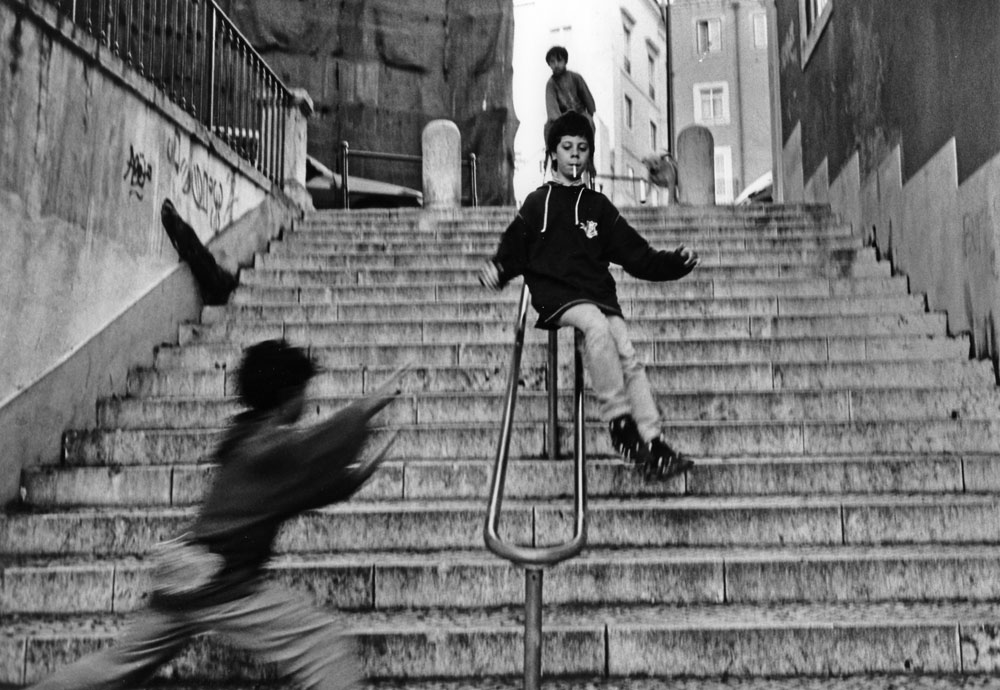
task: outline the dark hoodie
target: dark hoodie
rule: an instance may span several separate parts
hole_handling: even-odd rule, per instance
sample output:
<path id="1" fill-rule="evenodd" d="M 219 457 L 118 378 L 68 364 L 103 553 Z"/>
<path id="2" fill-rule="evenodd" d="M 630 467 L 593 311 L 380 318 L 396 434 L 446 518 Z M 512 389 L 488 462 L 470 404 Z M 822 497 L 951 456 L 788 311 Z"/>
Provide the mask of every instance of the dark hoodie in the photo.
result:
<path id="1" fill-rule="evenodd" d="M 601 193 L 587 189 L 583 185 L 571 186 L 550 182 L 529 194 L 514 220 L 504 232 L 493 261 L 500 273 L 501 285 L 522 274 L 530 291 L 533 306 L 539 314 L 538 327 L 556 329 L 559 316 L 569 307 L 582 303 L 592 303 L 607 314 L 622 315 L 617 296 L 615 280 L 608 269 L 610 263 L 618 264 L 636 278 L 653 281 L 676 280 L 689 273 L 692 267 L 685 267 L 683 257 L 676 251 L 654 250 L 621 215 L 615 206 Z"/>
<path id="2" fill-rule="evenodd" d="M 176 607 L 203 606 L 230 601 L 245 595 L 257 585 L 272 554 L 274 540 L 283 522 L 301 512 L 348 499 L 370 475 L 355 464 L 368 434 L 367 422 L 378 408 L 367 398 L 343 409 L 321 424 L 305 430 L 284 425 L 272 415 L 262 415 L 249 412 L 239 416 L 218 447 L 214 458 L 219 464 L 210 490 L 185 542 L 208 552 L 207 558 L 218 562 L 215 573 L 205 585 L 175 596 L 154 595 L 154 602 Z"/>

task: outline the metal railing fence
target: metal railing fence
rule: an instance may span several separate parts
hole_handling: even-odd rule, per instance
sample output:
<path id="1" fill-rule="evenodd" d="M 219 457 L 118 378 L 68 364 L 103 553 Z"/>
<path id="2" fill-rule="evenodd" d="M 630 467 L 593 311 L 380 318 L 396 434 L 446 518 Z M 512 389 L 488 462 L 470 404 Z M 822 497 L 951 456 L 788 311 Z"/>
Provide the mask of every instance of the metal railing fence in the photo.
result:
<path id="1" fill-rule="evenodd" d="M 342 209 L 350 209 L 349 194 L 349 174 L 351 157 L 401 162 L 422 163 L 423 157 L 419 155 L 390 153 L 351 148 L 348 141 L 340 141 L 339 170 L 342 177 Z M 475 153 L 470 153 L 468 159 L 461 161 L 462 167 L 469 167 L 470 195 L 470 202 L 473 207 L 478 207 L 477 157 Z"/>
<path id="2" fill-rule="evenodd" d="M 284 180 L 284 157 L 286 109 L 293 102 L 290 92 L 238 29 L 213 0 L 53 0 L 61 12 L 151 82 L 171 100 L 196 118 L 265 176 L 279 184 Z"/>

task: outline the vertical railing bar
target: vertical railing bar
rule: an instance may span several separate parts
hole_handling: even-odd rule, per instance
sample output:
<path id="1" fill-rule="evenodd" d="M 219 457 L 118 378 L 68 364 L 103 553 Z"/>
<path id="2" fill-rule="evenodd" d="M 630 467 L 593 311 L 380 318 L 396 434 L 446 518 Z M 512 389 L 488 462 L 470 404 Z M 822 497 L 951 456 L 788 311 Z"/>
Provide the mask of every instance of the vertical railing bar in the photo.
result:
<path id="1" fill-rule="evenodd" d="M 346 210 L 349 209 L 349 145 L 346 140 L 341 142 L 341 175 L 342 197 L 342 208 Z"/>
<path id="2" fill-rule="evenodd" d="M 197 84 L 201 82 L 198 78 L 198 65 L 197 60 L 198 50 L 199 4 L 198 0 L 190 0 L 191 6 L 190 10 L 191 14 L 185 30 L 189 33 L 188 46 L 190 86 L 188 90 L 189 112 L 196 117 L 199 110 L 197 96 Z"/>
<path id="3" fill-rule="evenodd" d="M 542 613 L 543 569 L 530 567 L 525 569 L 524 666 L 524 690 L 539 690 L 541 683 L 542 633 Z"/>
<path id="4" fill-rule="evenodd" d="M 548 413 L 547 418 L 547 454 L 549 459 L 557 459 L 559 455 L 558 428 L 558 331 L 552 330 L 548 335 L 547 370 L 547 387 L 548 391 L 547 406 Z"/>
<path id="5" fill-rule="evenodd" d="M 209 2 L 208 7 L 209 7 L 210 17 L 207 28 L 208 34 L 208 39 L 206 47 L 209 57 L 207 61 L 209 66 L 208 102 L 207 125 L 210 132 L 214 132 L 215 118 L 216 93 L 215 95 L 217 66 L 216 57 L 216 45 L 217 13 L 218 11 L 213 2 Z"/>
<path id="6" fill-rule="evenodd" d="M 168 88 L 167 73 L 168 69 L 166 64 L 167 58 L 166 52 L 167 48 L 167 40 L 166 36 L 169 10 L 169 0 L 154 0 L 162 5 L 162 14 L 160 14 L 159 39 L 160 44 L 158 49 L 159 57 L 158 63 L 159 73 L 159 79 L 162 91 L 169 96 Z"/>
<path id="7" fill-rule="evenodd" d="M 292 104 L 290 95 L 287 90 L 281 87 L 278 111 L 278 138 L 279 142 L 278 153 L 278 179 L 279 183 L 283 182 L 287 173 L 285 166 L 286 160 L 285 156 L 286 136 L 288 116 L 288 110 Z"/>
<path id="8" fill-rule="evenodd" d="M 145 76 L 145 69 L 143 57 L 143 53 L 145 30 L 144 22 L 145 20 L 145 0 L 137 0 L 136 5 L 136 60 L 137 58 L 136 68 L 140 75 Z"/>
<path id="9" fill-rule="evenodd" d="M 479 207 L 478 196 L 477 171 L 477 155 L 474 153 L 470 153 L 470 183 L 473 207 Z"/>

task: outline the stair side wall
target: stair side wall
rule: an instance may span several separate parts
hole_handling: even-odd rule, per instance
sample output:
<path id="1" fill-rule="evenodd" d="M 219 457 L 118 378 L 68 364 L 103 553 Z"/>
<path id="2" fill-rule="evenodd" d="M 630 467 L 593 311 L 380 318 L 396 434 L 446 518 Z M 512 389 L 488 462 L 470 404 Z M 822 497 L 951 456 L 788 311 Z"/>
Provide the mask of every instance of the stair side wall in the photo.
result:
<path id="1" fill-rule="evenodd" d="M 0 0 L 0 135 L 0 301 L 0 436 L 6 443 L 0 464 L 0 501 L 16 495 L 20 466 L 59 461 L 59 437 L 65 426 L 93 426 L 95 398 L 123 392 L 129 366 L 150 360 L 155 344 L 176 340 L 178 322 L 198 316 L 200 305 L 194 280 L 181 264 L 160 223 L 160 206 L 168 198 L 208 246 L 219 245 L 218 256 L 229 269 L 248 261 L 274 231 L 301 212 L 278 188 L 213 138 L 206 129 L 95 40 L 72 25 L 45 1 Z M 272 223 L 285 219 L 263 229 L 254 225 L 263 218 Z"/>
<path id="2" fill-rule="evenodd" d="M 948 312 L 949 332 L 971 334 L 973 356 L 1000 360 L 996 322 L 1000 307 L 1000 268 L 997 264 L 997 247 L 1000 242 L 1000 199 L 996 183 L 1000 170 L 1000 86 L 988 66 L 1000 55 L 1000 38 L 993 29 L 1000 20 L 1000 5 L 978 2 L 957 4 L 939 0 L 911 5 L 900 13 L 894 5 L 851 0 L 833 0 L 829 18 L 809 49 L 802 40 L 801 0 L 777 0 L 777 58 L 779 62 L 784 200 L 827 203 L 893 263 L 894 270 L 909 277 L 912 291 L 927 293 L 929 308 Z"/>

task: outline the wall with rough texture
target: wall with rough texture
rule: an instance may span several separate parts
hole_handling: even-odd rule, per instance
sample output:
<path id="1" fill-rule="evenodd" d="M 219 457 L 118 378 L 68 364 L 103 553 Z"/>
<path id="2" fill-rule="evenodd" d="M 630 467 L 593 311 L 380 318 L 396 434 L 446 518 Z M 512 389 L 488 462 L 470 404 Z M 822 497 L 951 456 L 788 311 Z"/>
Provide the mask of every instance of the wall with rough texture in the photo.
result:
<path id="1" fill-rule="evenodd" d="M 777 0 L 777 9 L 786 200 L 826 200 L 891 260 L 895 270 L 909 276 L 912 291 L 926 292 L 931 309 L 947 311 L 950 332 L 972 334 L 974 356 L 998 358 L 996 315 L 1000 309 L 1000 272 L 996 259 L 1000 235 L 1000 198 L 993 183 L 1000 172 L 1000 80 L 995 66 L 1000 63 L 1000 5 L 993 0 L 930 0 L 926 2 L 834 0 L 829 21 L 807 60 L 802 52 L 799 0 Z"/>
<path id="2" fill-rule="evenodd" d="M 60 434 L 66 426 L 91 426 L 95 420 L 94 400 L 102 396 L 123 393 L 128 366 L 151 360 L 155 344 L 176 339 L 178 322 L 197 317 L 200 304 L 195 284 L 167 238 L 160 221 L 161 202 L 169 198 L 206 244 L 224 244 L 225 265 L 233 270 L 267 240 L 260 232 L 276 233 L 292 214 L 300 213 L 266 179 L 224 147 L 216 147 L 205 129 L 87 35 L 78 32 L 44 0 L 0 0 L 0 209 L 0 438 L 4 438 L 4 453 L 0 454 L 0 503 L 15 492 L 21 465 L 58 461 Z M 277 208 L 263 227 L 256 223 L 241 232 L 245 240 L 234 239 L 228 230 L 278 198 Z"/>
<path id="3" fill-rule="evenodd" d="M 309 122 L 309 153 L 335 169 L 340 140 L 347 140 L 353 149 L 420 155 L 420 134 L 426 122 L 441 118 L 453 120 L 461 130 L 463 157 L 474 152 L 479 159 L 479 188 L 480 204 L 512 204 L 513 140 L 517 125 L 512 100 L 513 7 L 510 0 L 227 0 L 220 4 L 287 86 L 305 88 L 313 99 L 317 113 Z M 420 164 L 352 159 L 351 173 L 421 188 Z M 467 178 L 462 190 L 468 196 Z"/>

